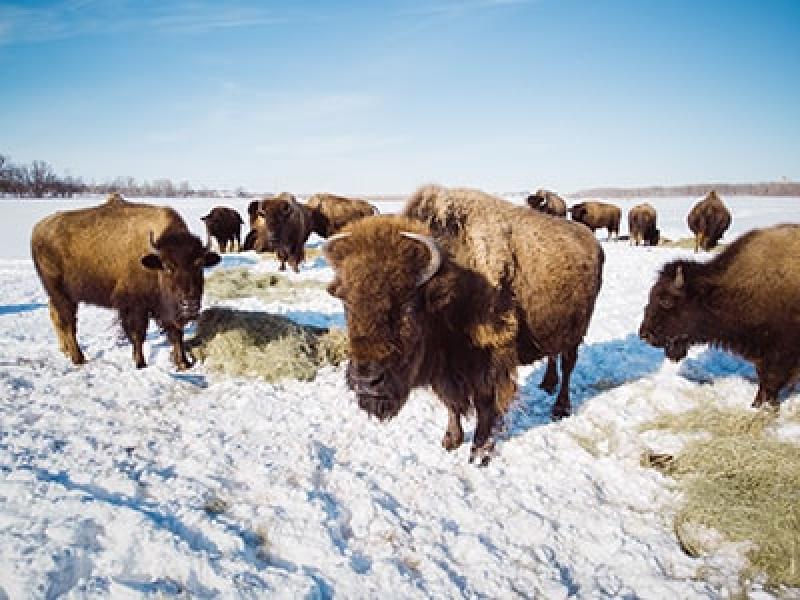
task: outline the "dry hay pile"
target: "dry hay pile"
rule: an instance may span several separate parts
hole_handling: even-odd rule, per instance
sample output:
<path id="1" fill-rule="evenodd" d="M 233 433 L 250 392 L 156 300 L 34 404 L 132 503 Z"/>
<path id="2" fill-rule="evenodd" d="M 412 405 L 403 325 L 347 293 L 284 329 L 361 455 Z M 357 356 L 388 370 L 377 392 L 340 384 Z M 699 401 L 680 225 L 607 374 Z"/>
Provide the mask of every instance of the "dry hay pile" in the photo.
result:
<path id="1" fill-rule="evenodd" d="M 220 269 L 213 272 L 205 279 L 204 288 L 204 294 L 215 299 L 232 299 L 253 297 L 258 298 L 266 302 L 279 301 L 290 301 L 297 300 L 311 293 L 317 293 L 325 289 L 325 284 L 319 281 L 307 280 L 290 280 L 285 276 L 268 273 L 264 274 L 254 273 L 245 267 L 234 269 Z"/>
<path id="2" fill-rule="evenodd" d="M 777 419 L 776 414 L 765 411 L 733 411 L 706 407 L 675 415 L 664 415 L 643 428 L 668 430 L 681 433 L 708 432 L 688 443 L 678 455 L 648 454 L 643 457 L 643 463 L 677 479 L 684 491 L 685 503 L 675 517 L 675 531 L 684 550 L 694 557 L 709 550 L 698 525 L 715 530 L 731 542 L 749 542 L 747 554 L 750 564 L 745 575 L 766 574 L 769 586 L 800 586 L 800 448 L 798 444 L 780 440 L 770 434 L 769 428 Z"/>
<path id="3" fill-rule="evenodd" d="M 211 370 L 235 376 L 257 376 L 269 381 L 291 378 L 308 381 L 314 378 L 319 368 L 326 365 L 338 365 L 346 359 L 348 346 L 346 334 L 341 330 L 300 325 L 283 316 L 215 307 L 202 312 L 197 322 L 197 333 L 187 344 L 193 356 Z"/>
<path id="4" fill-rule="evenodd" d="M 690 249 L 694 249 L 695 242 L 694 238 L 681 238 L 677 240 L 662 239 L 659 243 L 659 246 L 671 248 Z M 727 247 L 727 244 L 723 243 L 719 243 L 710 251 L 715 253 L 719 252 Z"/>

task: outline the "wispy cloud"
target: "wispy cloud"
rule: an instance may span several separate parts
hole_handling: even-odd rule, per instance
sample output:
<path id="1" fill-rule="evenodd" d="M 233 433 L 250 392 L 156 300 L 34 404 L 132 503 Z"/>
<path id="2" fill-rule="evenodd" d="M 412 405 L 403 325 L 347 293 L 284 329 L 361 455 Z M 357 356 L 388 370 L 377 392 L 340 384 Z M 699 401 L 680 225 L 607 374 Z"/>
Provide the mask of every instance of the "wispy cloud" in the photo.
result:
<path id="1" fill-rule="evenodd" d="M 446 2 L 429 2 L 406 11 L 402 14 L 417 16 L 431 16 L 456 17 L 484 10 L 496 9 L 510 6 L 528 4 L 536 0 L 454 0 Z"/>
<path id="2" fill-rule="evenodd" d="M 287 18 L 260 6 L 204 1 L 187 1 L 175 3 L 167 3 L 148 1 L 119 0 L 106 2 L 95 0 L 63 0 L 40 6 L 31 6 L 25 3 L 7 4 L 0 5 L 0 44 L 21 43 L 32 43 L 90 35 L 107 35 L 144 29 L 177 34 L 199 34 L 221 29 L 267 26 L 287 22 Z"/>

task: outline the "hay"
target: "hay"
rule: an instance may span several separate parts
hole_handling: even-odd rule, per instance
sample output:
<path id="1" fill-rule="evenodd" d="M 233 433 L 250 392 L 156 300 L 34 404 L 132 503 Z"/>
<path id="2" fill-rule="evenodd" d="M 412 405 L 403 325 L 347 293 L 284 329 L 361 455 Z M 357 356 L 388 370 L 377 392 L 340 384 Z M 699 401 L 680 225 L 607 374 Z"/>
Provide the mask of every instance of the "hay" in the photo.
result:
<path id="1" fill-rule="evenodd" d="M 204 294 L 212 298 L 219 299 L 258 298 L 266 302 L 298 300 L 310 292 L 315 293 L 325 289 L 325 284 L 319 281 L 307 280 L 290 280 L 285 276 L 273 274 L 264 274 L 254 273 L 245 267 L 234 269 L 221 269 L 213 272 L 206 279 L 204 285 Z"/>
<path id="2" fill-rule="evenodd" d="M 210 370 L 236 376 L 256 376 L 272 382 L 287 378 L 309 381 L 314 378 L 319 368 L 325 365 L 338 365 L 347 358 L 347 336 L 342 330 L 299 325 L 284 317 L 266 313 L 242 311 L 215 307 L 202 312 L 197 323 L 197 333 L 187 344 L 192 355 Z"/>
<path id="3" fill-rule="evenodd" d="M 763 412 L 725 411 L 703 408 L 681 415 L 663 416 L 652 424 L 652 428 L 676 431 L 708 431 L 711 437 L 690 441 L 677 456 L 651 454 L 642 461 L 677 479 L 685 492 L 685 504 L 676 515 L 674 523 L 675 531 L 682 548 L 691 555 L 699 555 L 709 550 L 704 543 L 705 536 L 696 533 L 710 527 L 732 542 L 748 542 L 749 574 L 765 573 L 770 586 L 800 586 L 800 449 L 797 444 L 780 441 L 768 434 L 767 426 L 775 420 L 775 415 Z"/>
<path id="4" fill-rule="evenodd" d="M 664 239 L 659 242 L 660 247 L 688 249 L 694 249 L 695 242 L 694 238 L 682 238 L 677 240 L 672 240 Z M 718 243 L 710 252 L 718 252 L 724 249 L 728 245 L 723 243 Z"/>

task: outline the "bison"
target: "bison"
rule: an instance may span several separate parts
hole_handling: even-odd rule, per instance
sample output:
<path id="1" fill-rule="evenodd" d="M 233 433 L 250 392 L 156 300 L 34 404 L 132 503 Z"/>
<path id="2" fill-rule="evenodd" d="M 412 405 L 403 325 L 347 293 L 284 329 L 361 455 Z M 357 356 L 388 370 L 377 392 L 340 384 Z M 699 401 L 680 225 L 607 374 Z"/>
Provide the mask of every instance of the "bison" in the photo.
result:
<path id="1" fill-rule="evenodd" d="M 310 197 L 306 203 L 311 212 L 312 230 L 323 238 L 327 238 L 337 233 L 347 224 L 358 219 L 377 214 L 377 208 L 365 200 L 343 197 L 327 193 L 317 193 Z"/>
<path id="2" fill-rule="evenodd" d="M 715 190 L 711 190 L 702 201 L 695 204 L 687 216 L 687 223 L 695 238 L 695 253 L 700 247 L 708 251 L 714 248 L 730 225 L 731 221 L 731 214 L 717 194 Z"/>
<path id="3" fill-rule="evenodd" d="M 201 218 L 205 223 L 207 234 L 207 244 L 210 245 L 212 236 L 216 241 L 220 252 L 238 252 L 241 248 L 241 226 L 244 222 L 236 209 L 218 206 L 211 209 L 209 213 Z"/>
<path id="4" fill-rule="evenodd" d="M 691 344 L 708 343 L 729 350 L 754 363 L 759 378 L 759 388 L 752 406 L 777 405 L 777 394 L 800 370 L 800 241 L 800 225 L 792 224 L 754 230 L 742 236 L 709 262 L 703 263 L 687 260 L 676 260 L 665 265 L 652 288 L 639 333 L 641 338 L 653 346 L 663 348 L 667 357 L 674 361 L 682 360 Z"/>
<path id="5" fill-rule="evenodd" d="M 619 232 L 619 226 L 621 218 L 621 211 L 619 207 L 608 203 L 593 201 L 585 201 L 572 206 L 569 210 L 573 220 L 581 223 L 590 228 L 592 232 L 601 228 L 606 228 L 608 232 L 609 241 L 613 235 L 618 238 Z"/>
<path id="6" fill-rule="evenodd" d="M 31 251 L 36 270 L 49 298 L 50 314 L 62 351 L 77 365 L 86 362 L 76 338 L 76 316 L 78 304 L 82 302 L 117 310 L 122 328 L 133 346 L 133 358 L 138 368 L 146 367 L 142 349 L 149 318 L 153 317 L 164 330 L 172 346 L 172 358 L 178 370 L 190 367 L 183 345 L 183 326 L 196 318 L 200 309 L 203 287 L 203 268 L 219 263 L 219 255 L 209 251 L 197 237 L 191 234 L 181 217 L 172 208 L 117 201 L 90 208 L 55 213 L 38 222 L 32 230 Z"/>
<path id="7" fill-rule="evenodd" d="M 648 203 L 643 203 L 635 206 L 630 209 L 628 215 L 628 222 L 630 237 L 630 244 L 638 246 L 641 242 L 651 246 L 659 245 L 660 232 L 656 227 L 657 215 L 655 208 Z"/>
<path id="8" fill-rule="evenodd" d="M 305 260 L 304 246 L 311 233 L 311 210 L 297 201 L 293 195 L 287 192 L 283 192 L 277 196 L 262 200 L 258 209 L 254 229 L 256 233 L 254 243 L 254 249 L 259 252 L 274 251 L 280 262 L 280 270 L 285 270 L 287 260 L 295 272 L 299 272 L 299 264 Z"/>
<path id="9" fill-rule="evenodd" d="M 564 200 L 554 192 L 540 189 L 533 194 L 528 196 L 527 200 L 527 204 L 532 208 L 551 215 L 561 217 L 566 217 L 567 208 Z"/>
<path id="10" fill-rule="evenodd" d="M 548 356 L 548 367 L 541 386 L 551 393 L 558 383 L 556 360 L 560 354 L 562 382 L 552 413 L 553 419 L 570 415 L 569 383 L 580 343 L 586 332 L 600 287 L 604 254 L 598 242 L 584 227 L 523 208 L 475 190 L 427 186 L 419 189 L 408 201 L 402 214 L 357 220 L 324 244 L 324 253 L 336 273 L 327 291 L 344 302 L 349 339 L 350 360 L 346 370 L 346 379 L 363 410 L 383 421 L 398 415 L 413 388 L 430 385 L 449 411 L 449 422 L 441 444 L 449 451 L 460 446 L 464 438 L 460 418 L 475 409 L 478 421 L 469 460 L 487 464 L 493 447 L 492 430 L 507 410 L 516 392 L 516 367 Z"/>

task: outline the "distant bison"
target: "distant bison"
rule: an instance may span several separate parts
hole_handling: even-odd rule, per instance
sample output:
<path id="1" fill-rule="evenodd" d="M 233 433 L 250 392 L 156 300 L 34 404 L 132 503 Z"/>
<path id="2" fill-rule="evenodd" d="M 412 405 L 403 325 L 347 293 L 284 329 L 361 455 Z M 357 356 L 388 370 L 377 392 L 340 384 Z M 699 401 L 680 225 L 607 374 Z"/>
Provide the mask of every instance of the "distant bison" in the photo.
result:
<path id="1" fill-rule="evenodd" d="M 306 203 L 311 212 L 311 226 L 313 231 L 323 238 L 327 238 L 337 233 L 347 224 L 358 219 L 377 214 L 377 208 L 365 200 L 344 197 L 326 193 L 317 193 L 310 197 Z"/>
<path id="2" fill-rule="evenodd" d="M 220 252 L 237 252 L 241 250 L 241 226 L 243 222 L 242 218 L 235 209 L 227 207 L 214 207 L 208 214 L 201 218 L 204 222 L 206 227 L 208 243 L 210 244 L 212 236 L 216 241 Z"/>
<path id="3" fill-rule="evenodd" d="M 606 228 L 608 232 L 608 240 L 613 236 L 618 237 L 621 217 L 621 211 L 619 207 L 608 203 L 593 201 L 587 201 L 573 205 L 569 210 L 573 220 L 582 223 L 591 229 L 592 232 L 601 228 Z"/>
<path id="4" fill-rule="evenodd" d="M 118 203 L 116 204 L 127 202 L 124 198 L 119 192 L 113 192 L 108 195 L 106 199 L 106 203 L 113 204 Z"/>
<path id="5" fill-rule="evenodd" d="M 638 246 L 641 242 L 651 246 L 659 245 L 660 232 L 656 227 L 657 219 L 657 214 L 655 208 L 646 202 L 635 206 L 630 209 L 628 215 L 628 221 L 630 237 L 630 244 Z"/>
<path id="6" fill-rule="evenodd" d="M 304 246 L 311 233 L 311 211 L 304 205 L 298 202 L 294 196 L 286 191 L 276 196 L 262 200 L 259 206 L 254 229 L 256 233 L 254 243 L 254 249 L 259 252 L 274 251 L 280 262 L 280 270 L 285 270 L 287 261 L 295 272 L 299 272 L 299 264 L 305 260 L 305 253 Z"/>
<path id="7" fill-rule="evenodd" d="M 700 247 L 708 251 L 714 248 L 730 225 L 731 221 L 730 212 L 719 197 L 715 190 L 711 190 L 703 200 L 694 205 L 687 217 L 687 223 L 695 238 L 695 253 Z"/>
<path id="8" fill-rule="evenodd" d="M 254 250 L 256 237 L 257 237 L 256 223 L 259 218 L 258 213 L 260 209 L 261 202 L 254 200 L 249 203 L 247 210 L 250 229 L 245 238 L 242 250 Z"/>
<path id="9" fill-rule="evenodd" d="M 778 392 L 800 373 L 800 240 L 800 225 L 793 224 L 754 230 L 742 236 L 706 264 L 685 260 L 676 260 L 665 265 L 652 289 L 639 334 L 650 345 L 664 348 L 667 357 L 675 361 L 682 359 L 692 344 L 707 342 L 738 354 L 754 363 L 759 378 L 759 388 L 753 405 L 776 404 Z"/>
<path id="10" fill-rule="evenodd" d="M 326 243 L 323 251 L 336 272 L 328 292 L 344 301 L 351 353 L 346 378 L 362 409 L 382 420 L 396 416 L 404 405 L 412 388 L 430 386 L 449 410 L 449 423 L 441 445 L 450 451 L 464 442 L 461 417 L 475 410 L 478 418 L 470 459 L 486 464 L 493 448 L 492 430 L 507 410 L 516 392 L 516 367 L 548 356 L 548 367 L 541 386 L 551 393 L 558 383 L 555 361 L 561 356 L 562 383 L 551 415 L 556 419 L 570 414 L 569 383 L 580 343 L 587 330 L 601 282 L 603 251 L 587 229 L 565 220 L 557 220 L 475 190 L 425 186 L 408 200 L 402 215 L 378 216 L 354 222 Z"/>
<path id="11" fill-rule="evenodd" d="M 91 208 L 55 213 L 34 225 L 31 240 L 31 248 L 34 265 L 50 300 L 50 315 L 62 350 L 77 365 L 86 361 L 76 338 L 76 313 L 79 302 L 116 309 L 123 329 L 133 346 L 133 358 L 138 368 L 146 366 L 143 348 L 149 317 L 153 318 L 165 331 L 172 346 L 172 359 L 178 369 L 190 367 L 183 345 L 183 326 L 196 318 L 200 309 L 203 289 L 203 268 L 219 263 L 219 256 L 205 248 L 200 239 L 190 233 L 181 217 L 171 208 L 115 201 Z"/>
<path id="12" fill-rule="evenodd" d="M 540 189 L 533 194 L 529 195 L 527 199 L 527 204 L 532 208 L 551 215 L 561 217 L 566 217 L 567 210 L 565 201 L 554 192 Z"/>

